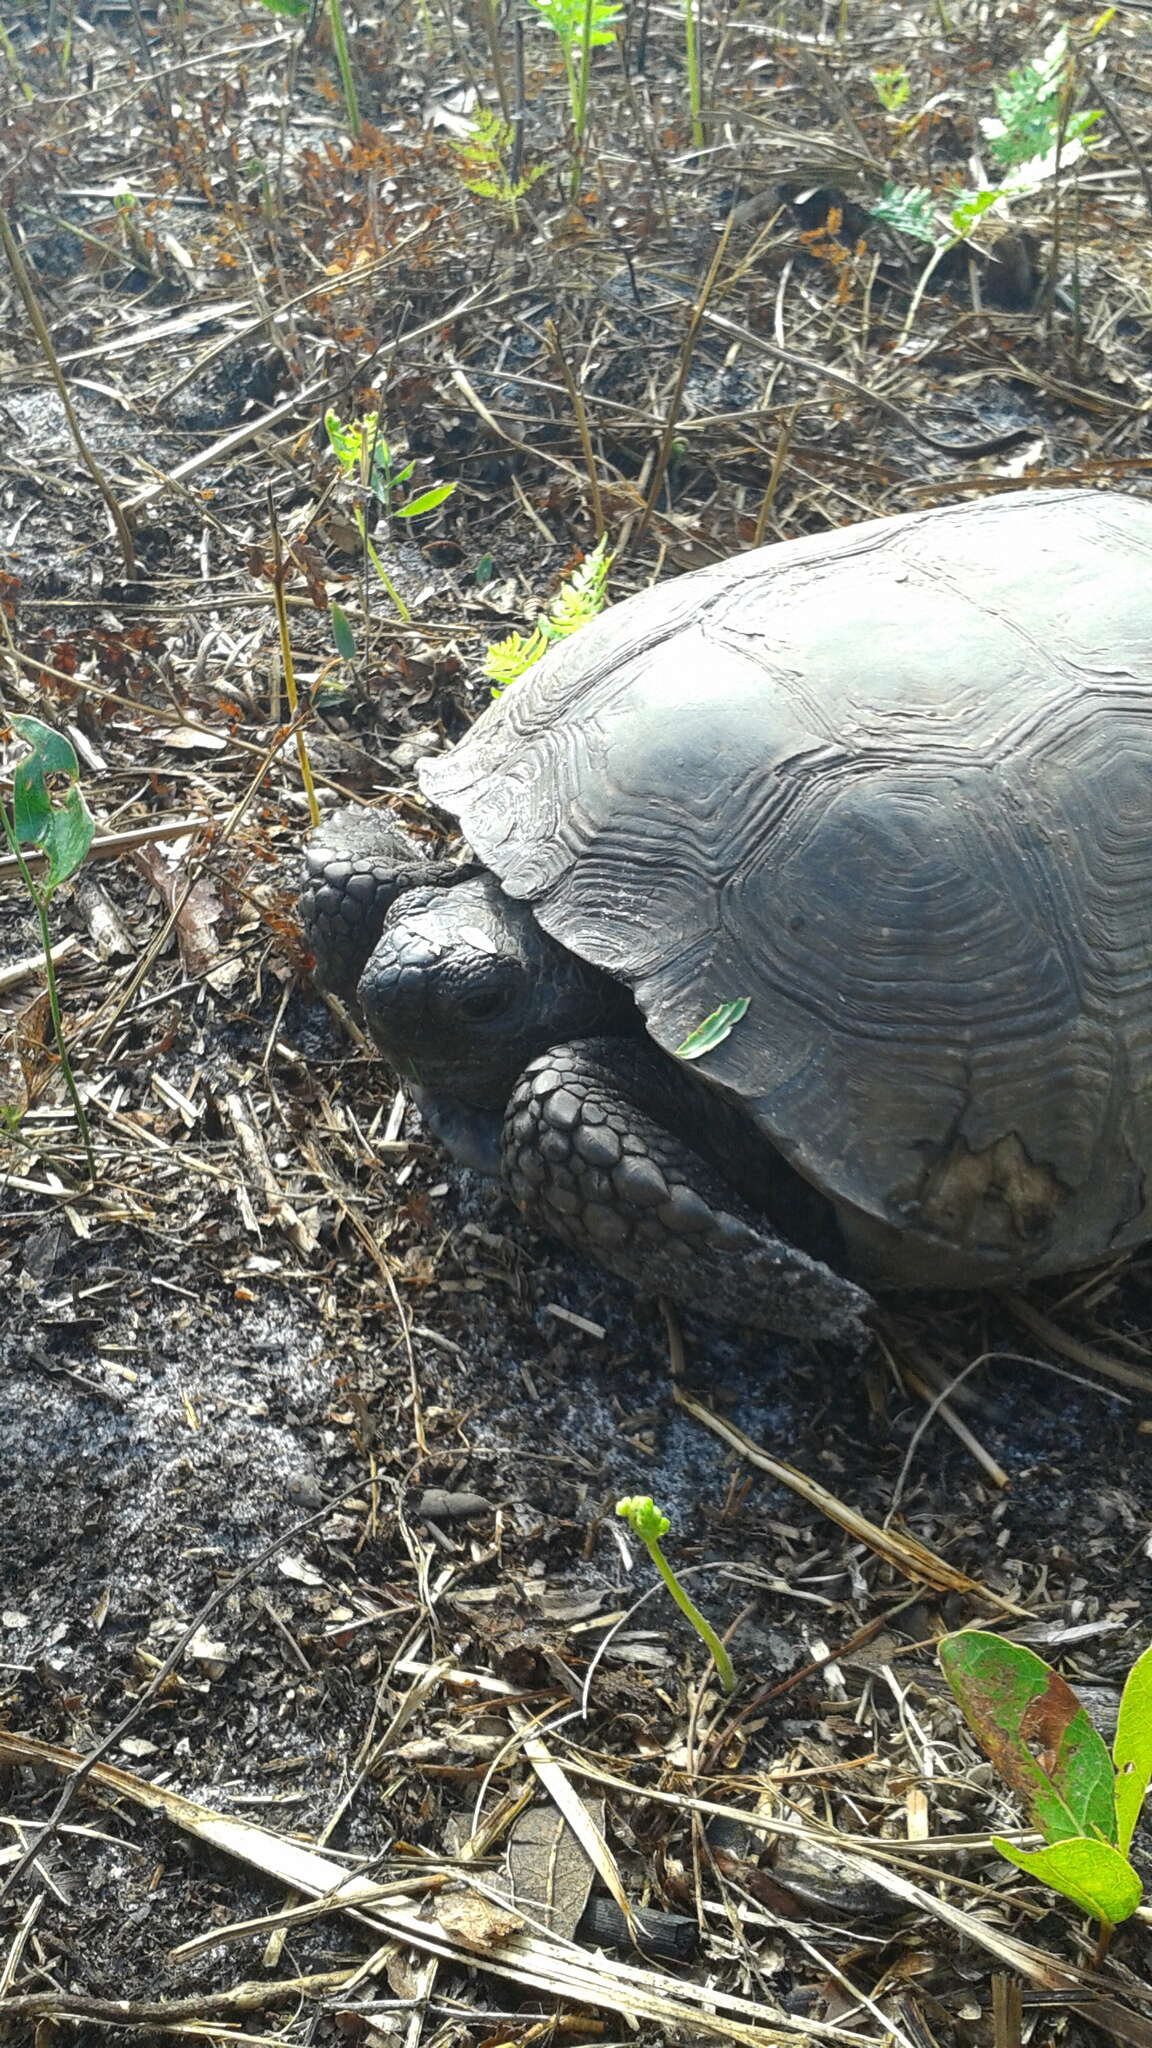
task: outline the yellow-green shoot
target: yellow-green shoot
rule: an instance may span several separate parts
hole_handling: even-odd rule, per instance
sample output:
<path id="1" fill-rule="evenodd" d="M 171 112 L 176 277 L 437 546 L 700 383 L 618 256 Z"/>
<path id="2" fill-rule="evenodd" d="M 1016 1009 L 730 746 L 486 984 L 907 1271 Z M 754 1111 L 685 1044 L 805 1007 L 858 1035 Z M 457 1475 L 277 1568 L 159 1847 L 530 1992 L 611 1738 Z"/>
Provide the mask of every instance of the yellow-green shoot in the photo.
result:
<path id="1" fill-rule="evenodd" d="M 725 1646 L 688 1594 L 665 1557 L 661 1545 L 670 1528 L 669 1520 L 648 1496 L 625 1497 L 616 1502 L 616 1512 L 644 1545 L 656 1570 L 673 1599 L 709 1651 L 724 1691 L 730 1694 L 735 1690 L 736 1678 L 731 1658 Z"/>

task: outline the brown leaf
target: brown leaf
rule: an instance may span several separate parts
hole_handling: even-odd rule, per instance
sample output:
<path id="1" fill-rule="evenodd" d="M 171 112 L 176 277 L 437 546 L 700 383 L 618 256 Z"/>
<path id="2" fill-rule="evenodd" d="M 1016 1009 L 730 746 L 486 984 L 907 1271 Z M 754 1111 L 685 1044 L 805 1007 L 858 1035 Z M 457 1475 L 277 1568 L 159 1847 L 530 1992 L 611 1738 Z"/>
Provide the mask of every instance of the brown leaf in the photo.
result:
<path id="1" fill-rule="evenodd" d="M 485 1949 L 495 1946 L 522 1930 L 524 1923 L 520 1916 L 507 1907 L 500 1906 L 481 1894 L 469 1890 L 447 1894 L 437 1902 L 436 1919 L 445 1932 L 469 1947 Z"/>
<path id="2" fill-rule="evenodd" d="M 511 1896 L 538 1925 L 571 1940 L 584 1911 L 594 1878 L 594 1869 L 573 1831 L 552 1804 L 529 1808 L 515 1824 L 507 1848 L 507 1867 Z M 604 1801 L 588 1799 L 585 1803 L 601 1834 L 604 1826 Z"/>

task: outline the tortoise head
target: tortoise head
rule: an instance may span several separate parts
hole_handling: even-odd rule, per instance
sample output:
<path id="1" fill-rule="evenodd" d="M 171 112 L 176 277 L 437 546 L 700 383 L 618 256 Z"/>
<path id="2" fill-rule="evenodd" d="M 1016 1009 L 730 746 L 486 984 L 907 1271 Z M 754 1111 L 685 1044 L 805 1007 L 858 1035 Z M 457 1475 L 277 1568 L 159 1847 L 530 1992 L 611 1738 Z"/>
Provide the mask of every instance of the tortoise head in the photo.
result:
<path id="1" fill-rule="evenodd" d="M 506 896 L 492 876 L 483 875 L 447 888 L 413 888 L 392 905 L 381 937 L 366 965 L 357 992 L 372 1039 L 400 1075 L 416 1084 L 424 1095 L 502 1113 L 518 1076 L 533 1057 L 560 1041 L 628 1028 L 635 1014 L 629 995 L 616 984 L 560 946 L 541 929 L 529 907 Z"/>

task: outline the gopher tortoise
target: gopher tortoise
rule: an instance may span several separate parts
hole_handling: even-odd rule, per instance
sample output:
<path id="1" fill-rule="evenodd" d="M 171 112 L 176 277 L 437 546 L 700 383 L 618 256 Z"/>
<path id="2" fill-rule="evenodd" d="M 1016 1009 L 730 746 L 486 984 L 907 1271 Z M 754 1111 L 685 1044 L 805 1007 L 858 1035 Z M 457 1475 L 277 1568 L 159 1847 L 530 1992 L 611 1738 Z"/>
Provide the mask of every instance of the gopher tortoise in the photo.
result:
<path id="1" fill-rule="evenodd" d="M 878 520 L 748 553 L 633 596 L 552 650 L 483 714 L 454 750 L 420 764 L 422 791 L 458 823 L 474 857 L 469 867 L 432 862 L 380 812 L 339 813 L 313 840 L 303 906 L 322 984 L 358 998 L 372 1036 L 458 1159 L 497 1172 L 528 1217 L 642 1287 L 720 1317 L 791 1333 L 858 1339 L 873 1287 L 1012 1283 L 1102 1259 L 1152 1235 L 1152 502 L 1113 493 L 1043 490 Z M 684 1043 L 720 1011 L 710 1050 L 689 1059 Z"/>

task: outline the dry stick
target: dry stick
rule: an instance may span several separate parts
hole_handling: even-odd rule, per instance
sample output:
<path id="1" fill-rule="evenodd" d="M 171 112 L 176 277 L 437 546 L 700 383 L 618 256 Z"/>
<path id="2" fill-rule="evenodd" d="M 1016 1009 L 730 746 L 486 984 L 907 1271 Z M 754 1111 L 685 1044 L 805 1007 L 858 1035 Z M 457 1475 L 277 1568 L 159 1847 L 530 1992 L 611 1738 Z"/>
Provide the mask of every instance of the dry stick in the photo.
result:
<path id="1" fill-rule="evenodd" d="M 0 239 L 17 287 L 57 389 L 77 452 L 100 492 L 115 528 L 123 559 L 126 579 L 131 583 L 137 577 L 134 547 L 126 515 L 85 441 L 53 344 L 20 249 L 12 231 L 6 209 L 0 203 Z"/>
<path id="2" fill-rule="evenodd" d="M 680 1387 L 673 1386 L 673 1400 L 681 1408 L 750 1463 L 790 1489 L 900 1572 L 910 1583 L 926 1585 L 939 1592 L 959 1591 L 977 1598 L 1001 1612 L 1031 1618 L 1030 1612 L 953 1566 L 912 1535 L 882 1528 L 797 1468 L 768 1454 L 742 1431 L 710 1410 L 707 1405 Z"/>
<path id="3" fill-rule="evenodd" d="M 692 305 L 673 389 L 668 402 L 665 423 L 645 501 L 633 538 L 638 542 L 645 533 L 665 478 L 669 454 L 677 423 L 681 399 L 690 368 L 696 337 L 718 277 L 734 221 L 734 212 L 730 210 L 705 278 Z"/>
<path id="4" fill-rule="evenodd" d="M 1150 214 L 1152 214 L 1152 175 L 1145 157 L 1126 124 L 1115 102 L 1094 77 L 1091 88 L 1093 97 L 1099 100 L 1128 150 L 1142 185 Z"/>
<path id="5" fill-rule="evenodd" d="M 586 410 L 581 392 L 562 349 L 557 328 L 551 319 L 545 323 L 545 335 L 548 347 L 563 381 L 576 423 L 587 472 L 596 537 L 599 542 L 607 531 L 597 469 Z"/>
<path id="6" fill-rule="evenodd" d="M 818 379 L 836 384 L 895 420 L 924 444 L 950 455 L 972 457 L 1000 452 L 1030 435 L 1032 429 L 1019 429 L 970 441 L 950 441 L 934 435 L 919 424 L 914 415 L 852 376 L 815 358 L 777 343 L 720 313 L 705 306 L 701 316 L 708 324 L 724 334 Z M 1034 373 L 1022 368 L 1021 376 L 1045 389 L 1053 388 L 1060 397 L 1065 391 L 1051 386 Z M 1138 405 L 1122 409 L 1134 415 L 1142 410 Z M 1076 387 L 1066 387 L 1080 397 Z"/>
<path id="7" fill-rule="evenodd" d="M 509 94 L 501 50 L 495 0 L 481 0 L 481 9 L 502 116 L 507 123 L 512 119 L 512 105 Z"/>
<path id="8" fill-rule="evenodd" d="M 1069 1360 L 1120 1385 L 1134 1387 L 1147 1395 L 1152 1389 L 1152 1378 L 1147 1371 L 1124 1363 L 1066 1332 L 1021 1294 L 1009 1293 L 1003 1296 L 1004 1303 L 1013 1317 L 1042 1342 Z"/>
<path id="9" fill-rule="evenodd" d="M 524 46 L 524 24 L 518 14 L 513 20 L 513 107 L 510 119 L 512 138 L 508 164 L 509 183 L 514 187 L 519 181 L 523 163 L 526 101 Z"/>
<path id="10" fill-rule="evenodd" d="M 763 544 L 766 527 L 790 448 L 792 435 L 800 408 L 799 403 L 790 409 L 778 435 L 768 478 L 757 515 L 753 536 L 752 547 L 757 548 Z"/>
<path id="11" fill-rule="evenodd" d="M 205 816 L 164 821 L 158 820 L 153 824 L 95 837 L 87 851 L 85 861 L 118 857 L 123 852 L 158 841 L 165 841 L 193 834 L 213 824 L 222 824 L 224 819 Z M 24 856 L 25 863 L 34 874 L 48 857 L 41 849 L 28 848 Z M 20 873 L 20 864 L 11 856 L 0 857 L 0 881 Z"/>
<path id="12" fill-rule="evenodd" d="M 223 1990 L 200 1989 L 191 1994 L 169 2000 L 106 1999 L 77 1992 L 53 1991 L 0 1996 L 0 2018 L 91 2020 L 94 2025 L 144 2027 L 183 2032 L 181 2021 L 206 2022 L 209 2015 L 248 2014 L 305 1998 L 318 1999 L 321 1995 L 343 1990 L 354 1972 L 348 1968 L 288 1979 L 246 1981 Z M 197 2026 L 189 2031 L 199 2034 L 210 2032 L 218 2040 L 238 2041 L 247 2037 Z"/>
<path id="13" fill-rule="evenodd" d="M 295 728 L 295 740 L 301 779 L 308 804 L 311 826 L 319 825 L 319 810 L 299 711 L 293 654 L 285 600 L 286 569 L 271 481 L 267 485 L 267 504 L 273 551 L 273 587 L 278 627 L 282 671 L 291 719 Z"/>

